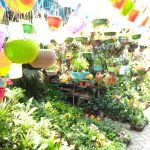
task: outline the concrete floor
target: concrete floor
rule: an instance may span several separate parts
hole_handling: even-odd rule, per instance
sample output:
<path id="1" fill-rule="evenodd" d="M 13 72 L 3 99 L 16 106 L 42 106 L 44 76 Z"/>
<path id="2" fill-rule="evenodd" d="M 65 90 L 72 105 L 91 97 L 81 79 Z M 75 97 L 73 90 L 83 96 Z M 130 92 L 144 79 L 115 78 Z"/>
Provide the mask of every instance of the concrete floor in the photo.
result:
<path id="1" fill-rule="evenodd" d="M 150 150 L 150 123 L 144 128 L 144 130 L 140 132 L 132 131 L 131 130 L 132 140 L 130 144 L 127 148 L 126 150 Z M 150 122 L 150 108 L 150 106 L 149 108 L 145 110 L 145 114 L 148 118 Z"/>

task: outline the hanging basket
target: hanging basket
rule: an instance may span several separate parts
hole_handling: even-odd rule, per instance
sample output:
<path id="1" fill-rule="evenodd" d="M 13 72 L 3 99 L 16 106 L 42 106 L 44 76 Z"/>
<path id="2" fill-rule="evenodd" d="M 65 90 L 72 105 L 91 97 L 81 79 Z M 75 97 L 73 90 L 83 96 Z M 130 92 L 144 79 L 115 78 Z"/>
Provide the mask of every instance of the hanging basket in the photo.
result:
<path id="1" fill-rule="evenodd" d="M 22 64 L 16 64 L 15 63 L 11 64 L 11 66 L 9 72 L 8 72 L 10 80 L 11 79 L 17 79 L 22 77 L 23 75 L 22 68 Z"/>
<path id="2" fill-rule="evenodd" d="M 141 34 L 134 34 L 133 36 L 132 34 L 132 39 L 135 40 L 140 39 L 141 38 Z"/>
<path id="3" fill-rule="evenodd" d="M 10 66 L 11 62 L 7 57 L 3 49 L 2 50 L 1 52 L 0 50 L 0 68 L 1 68 L 5 67 Z"/>
<path id="4" fill-rule="evenodd" d="M 55 28 L 53 29 L 57 28 L 56 29 L 60 27 L 62 23 L 62 21 L 61 17 L 55 16 L 48 16 L 47 18 L 48 22 L 48 26 L 51 28 Z"/>
<path id="5" fill-rule="evenodd" d="M 6 35 L 4 32 L 0 31 L 0 52 L 3 46 Z"/>
<path id="6" fill-rule="evenodd" d="M 75 37 L 75 40 L 82 43 L 86 43 L 88 39 L 89 38 L 85 37 L 81 36 L 82 37 Z"/>
<path id="7" fill-rule="evenodd" d="M 10 68 L 10 66 L 8 66 L 4 68 L 0 68 L 0 76 L 6 76 L 7 75 Z"/>
<path id="8" fill-rule="evenodd" d="M 26 13 L 32 10 L 37 1 L 38 0 L 4 0 L 4 1 L 10 10 L 14 12 L 22 14 L 20 13 Z"/>
<path id="9" fill-rule="evenodd" d="M 4 97 L 5 93 L 5 88 L 4 87 L 0 87 L 0 101 L 2 101 Z"/>
<path id="10" fill-rule="evenodd" d="M 34 26 L 31 24 L 22 24 L 24 33 L 32 34 L 34 31 Z"/>
<path id="11" fill-rule="evenodd" d="M 69 37 L 65 39 L 66 44 L 67 43 L 69 43 L 73 42 L 73 39 L 75 38 Z"/>
<path id="12" fill-rule="evenodd" d="M 39 47 L 37 43 L 36 42 L 36 41 L 29 39 L 24 40 L 22 39 L 18 39 L 20 40 L 15 40 L 7 42 L 4 47 L 5 53 L 9 60 L 10 60 L 14 63 L 21 63 L 21 64 L 25 63 L 29 63 L 34 61 L 37 56 L 39 51 Z"/>
<path id="13" fill-rule="evenodd" d="M 43 68 L 44 69 L 49 67 L 54 61 L 56 56 L 55 57 L 55 52 L 48 49 L 40 49 L 39 53 L 37 57 L 31 64 L 34 68 Z"/>
<path id="14" fill-rule="evenodd" d="M 108 19 L 95 19 L 92 21 L 92 25 L 95 29 L 95 27 L 98 27 L 102 25 L 107 25 L 108 23 Z"/>

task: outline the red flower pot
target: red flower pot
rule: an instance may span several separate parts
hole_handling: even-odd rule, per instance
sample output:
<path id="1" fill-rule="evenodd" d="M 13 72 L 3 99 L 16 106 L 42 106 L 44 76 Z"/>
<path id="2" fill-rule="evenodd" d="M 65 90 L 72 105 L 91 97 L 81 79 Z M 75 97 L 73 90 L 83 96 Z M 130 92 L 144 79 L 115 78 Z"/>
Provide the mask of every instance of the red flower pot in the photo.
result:
<path id="1" fill-rule="evenodd" d="M 2 101 L 4 97 L 5 93 L 5 88 L 4 87 L 0 87 L 0 101 Z"/>
<path id="2" fill-rule="evenodd" d="M 56 16 L 49 16 L 47 17 L 48 21 L 48 24 L 50 28 L 59 28 L 61 26 L 62 20 L 60 17 Z"/>

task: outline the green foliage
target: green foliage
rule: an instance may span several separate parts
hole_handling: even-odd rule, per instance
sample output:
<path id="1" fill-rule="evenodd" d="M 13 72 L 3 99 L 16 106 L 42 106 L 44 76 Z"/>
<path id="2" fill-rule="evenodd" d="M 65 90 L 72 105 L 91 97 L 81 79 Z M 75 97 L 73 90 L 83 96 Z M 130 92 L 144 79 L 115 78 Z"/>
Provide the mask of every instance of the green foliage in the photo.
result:
<path id="1" fill-rule="evenodd" d="M 73 71 L 75 71 L 79 72 L 87 70 L 89 68 L 89 64 L 87 60 L 83 57 L 79 57 L 81 58 L 74 59 L 72 62 L 71 67 Z"/>
<path id="2" fill-rule="evenodd" d="M 35 96 L 33 97 L 38 98 L 43 94 L 44 90 L 44 75 L 42 71 L 43 70 L 38 69 L 24 68 L 23 69 L 23 77 L 14 81 L 16 86 L 20 87 L 24 89 L 25 89 L 26 95 L 29 97 Z"/>
<path id="3" fill-rule="evenodd" d="M 121 126 L 117 125 L 113 125 L 113 122 L 109 120 L 100 121 L 94 120 L 96 119 L 85 118 L 82 109 L 78 109 L 62 102 L 57 97 L 53 98 L 48 97 L 44 102 L 39 102 L 33 99 L 30 99 L 24 103 L 14 102 L 10 107 L 11 111 L 7 112 L 8 115 L 5 115 L 5 119 L 3 119 L 3 123 L 1 120 L 0 132 L 1 136 L 0 141 L 0 148 L 5 149 L 14 149 L 18 150 L 22 149 L 45 150 L 73 149 L 94 149 L 96 150 L 105 148 L 112 148 L 114 147 L 119 149 L 124 149 L 125 145 L 122 143 L 127 143 L 127 139 L 129 139 L 129 135 Z M 17 99 L 22 97 L 22 89 L 14 89 L 9 92 L 16 96 L 15 97 L 8 93 L 7 97 L 8 101 L 10 98 Z M 120 133 L 124 132 L 124 137 L 120 137 Z M 110 141 L 113 140 L 114 142 Z"/>

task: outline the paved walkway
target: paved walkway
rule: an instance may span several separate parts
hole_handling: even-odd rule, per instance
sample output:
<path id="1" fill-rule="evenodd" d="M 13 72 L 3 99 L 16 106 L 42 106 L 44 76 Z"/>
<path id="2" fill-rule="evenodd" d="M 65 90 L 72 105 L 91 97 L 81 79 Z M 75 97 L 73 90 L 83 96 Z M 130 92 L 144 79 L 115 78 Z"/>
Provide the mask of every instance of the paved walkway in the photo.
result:
<path id="1" fill-rule="evenodd" d="M 150 150 L 150 126 L 150 122 L 149 122 L 149 124 L 146 126 L 142 132 L 131 131 L 132 139 L 131 143 L 127 148 L 127 150 Z M 149 108 L 145 110 L 145 114 L 148 118 L 149 120 L 150 121 L 150 107 Z"/>

